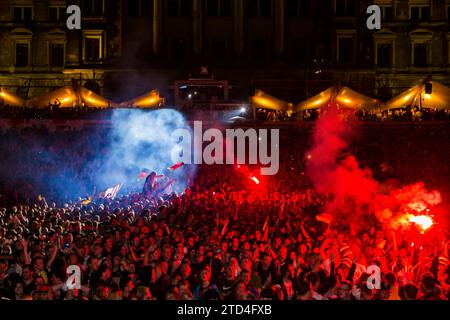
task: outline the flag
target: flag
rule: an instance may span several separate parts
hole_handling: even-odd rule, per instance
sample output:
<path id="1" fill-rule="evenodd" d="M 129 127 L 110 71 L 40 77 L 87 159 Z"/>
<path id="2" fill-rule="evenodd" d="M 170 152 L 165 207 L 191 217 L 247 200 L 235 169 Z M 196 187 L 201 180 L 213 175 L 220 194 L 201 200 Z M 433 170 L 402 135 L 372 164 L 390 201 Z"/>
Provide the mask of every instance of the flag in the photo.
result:
<path id="1" fill-rule="evenodd" d="M 185 163 L 184 162 L 180 162 L 168 168 L 168 170 L 175 171 L 183 166 L 184 166 Z"/>
<path id="2" fill-rule="evenodd" d="M 107 198 L 114 199 L 118 193 L 122 186 L 122 184 L 119 184 L 115 186 L 107 189 L 106 191 L 102 192 L 99 194 L 99 198 Z"/>
<path id="3" fill-rule="evenodd" d="M 268 216 L 263 226 L 263 235 L 261 240 L 264 241 L 262 242 L 268 241 L 269 235 L 269 216 Z"/>
<path id="4" fill-rule="evenodd" d="M 139 174 L 137 178 L 137 181 L 142 181 L 146 179 L 150 174 L 150 170 L 144 168 Z"/>
<path id="5" fill-rule="evenodd" d="M 89 205 L 92 201 L 92 197 L 88 197 L 88 198 L 81 201 L 82 205 Z"/>
<path id="6" fill-rule="evenodd" d="M 221 233 L 222 237 L 224 236 L 228 227 L 229 221 L 229 220 L 228 218 L 225 222 Z"/>
<path id="7" fill-rule="evenodd" d="M 280 218 L 282 217 L 285 210 L 285 203 L 284 200 L 280 206 L 278 214 L 279 219 Z"/>
<path id="8" fill-rule="evenodd" d="M 327 213 L 323 213 L 323 214 L 316 216 L 316 219 L 319 221 L 329 224 L 333 221 L 333 217 L 332 215 Z"/>

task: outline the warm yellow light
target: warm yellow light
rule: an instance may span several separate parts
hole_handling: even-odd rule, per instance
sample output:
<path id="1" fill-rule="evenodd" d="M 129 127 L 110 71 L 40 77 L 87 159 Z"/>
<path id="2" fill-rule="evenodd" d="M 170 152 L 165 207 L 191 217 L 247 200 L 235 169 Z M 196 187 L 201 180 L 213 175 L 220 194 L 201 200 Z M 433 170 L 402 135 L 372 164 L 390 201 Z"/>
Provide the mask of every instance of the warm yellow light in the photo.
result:
<path id="1" fill-rule="evenodd" d="M 268 107 L 272 107 L 273 105 L 270 100 L 267 99 L 262 97 L 255 97 L 254 100 L 256 104 L 261 106 Z"/>
<path id="2" fill-rule="evenodd" d="M 343 102 L 346 104 L 351 104 L 352 101 L 349 99 L 343 99 Z"/>
<path id="3" fill-rule="evenodd" d="M 408 95 L 403 98 L 403 99 L 405 102 L 409 100 L 411 98 L 411 94 L 408 94 Z"/>
<path id="4" fill-rule="evenodd" d="M 314 106 L 319 105 L 324 101 L 321 99 L 320 99 L 313 103 Z"/>
<path id="5" fill-rule="evenodd" d="M 429 94 L 425 94 L 425 99 L 431 99 L 431 95 Z"/>
<path id="6" fill-rule="evenodd" d="M 88 96 L 87 96 L 85 97 L 84 98 L 84 99 L 91 103 L 96 104 L 98 101 L 94 98 L 92 98 Z"/>

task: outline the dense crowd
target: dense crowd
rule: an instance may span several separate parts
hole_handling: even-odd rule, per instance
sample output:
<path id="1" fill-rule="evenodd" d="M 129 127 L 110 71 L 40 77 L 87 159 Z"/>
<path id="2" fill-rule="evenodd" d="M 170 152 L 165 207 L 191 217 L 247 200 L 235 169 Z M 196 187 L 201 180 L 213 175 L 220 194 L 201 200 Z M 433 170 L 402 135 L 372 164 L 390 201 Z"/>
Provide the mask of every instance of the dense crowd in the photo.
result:
<path id="1" fill-rule="evenodd" d="M 197 119 L 200 116 L 226 121 L 234 120 L 255 121 L 286 122 L 309 122 L 317 120 L 321 113 L 322 109 L 314 109 L 297 112 L 286 112 L 281 110 L 277 111 L 257 108 L 255 114 L 250 110 L 246 110 L 242 113 L 226 104 L 217 104 L 213 102 L 196 103 L 194 108 L 194 102 L 190 101 L 178 109 L 185 114 L 187 118 Z M 104 109 L 104 108 L 77 107 L 71 108 L 58 108 L 54 106 L 50 106 L 47 108 L 35 108 L 27 107 L 21 108 L 0 104 L 0 119 L 33 119 L 37 120 L 50 119 L 74 119 L 93 120 L 109 120 L 115 108 Z M 420 109 L 416 107 L 410 108 L 390 110 L 358 110 L 352 111 L 361 121 L 380 122 L 409 122 L 446 121 L 450 120 L 450 110 L 446 109 Z"/>
<path id="2" fill-rule="evenodd" d="M 86 119 L 105 120 L 110 118 L 113 109 L 95 108 L 83 107 L 81 106 L 73 108 L 58 108 L 54 106 L 49 106 L 46 108 L 20 107 L 0 104 L 0 119 L 32 119 L 36 120 L 49 119 Z"/>
<path id="3" fill-rule="evenodd" d="M 109 129 L 94 128 L 79 132 L 58 132 L 10 130 L 2 133 L 0 141 L 2 175 L 0 182 L 0 296 L 5 299 L 22 300 L 332 300 L 408 300 L 415 299 L 440 300 L 449 298 L 450 270 L 448 261 L 450 245 L 448 233 L 422 244 L 412 244 L 404 234 L 387 231 L 369 212 L 361 222 L 349 225 L 335 221 L 330 224 L 318 221 L 316 217 L 323 212 L 325 197 L 315 192 L 305 172 L 311 140 L 311 129 L 290 129 L 281 132 L 281 167 L 278 176 L 265 178 L 260 185 L 253 184 L 233 166 L 205 166 L 200 168 L 188 189 L 181 193 L 160 194 L 147 197 L 138 192 L 123 193 L 113 200 L 97 199 L 84 205 L 71 193 L 61 201 L 53 201 L 54 196 L 62 190 L 45 184 L 46 176 L 55 171 L 54 163 L 44 160 L 38 152 L 51 149 L 65 161 L 58 161 L 67 184 L 80 184 L 80 195 L 88 195 L 92 187 L 89 183 L 96 171 L 95 153 L 107 153 L 104 138 Z M 444 125 L 431 128 L 414 127 L 366 129 L 348 148 L 381 180 L 394 176 L 405 183 L 423 180 L 442 191 L 445 199 L 450 179 L 448 160 L 449 129 Z M 367 268 L 372 265 L 380 266 L 382 272 L 380 289 L 369 290 Z M 67 283 L 69 266 L 78 266 L 81 271 L 81 289 L 69 289 Z M 45 136 L 44 142 L 37 142 L 36 136 Z"/>
<path id="4" fill-rule="evenodd" d="M 446 121 L 450 120 L 450 110 L 442 109 L 420 109 L 416 107 L 415 108 L 411 108 L 387 110 L 358 110 L 352 111 L 343 109 L 342 112 L 352 112 L 356 117 L 362 121 L 373 122 L 409 122 Z M 281 122 L 309 122 L 317 120 L 323 110 L 319 109 L 314 109 L 295 112 L 276 111 L 263 109 L 258 109 L 257 111 L 256 120 L 262 121 Z"/>

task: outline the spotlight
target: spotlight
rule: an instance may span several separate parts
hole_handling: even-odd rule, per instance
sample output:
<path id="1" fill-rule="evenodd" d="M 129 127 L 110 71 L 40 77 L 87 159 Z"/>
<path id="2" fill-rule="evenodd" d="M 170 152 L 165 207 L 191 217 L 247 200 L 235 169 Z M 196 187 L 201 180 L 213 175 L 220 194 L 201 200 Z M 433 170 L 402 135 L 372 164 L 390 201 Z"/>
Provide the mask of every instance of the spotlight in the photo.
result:
<path id="1" fill-rule="evenodd" d="M 246 113 L 247 109 L 244 107 L 243 106 L 240 110 L 241 113 Z"/>

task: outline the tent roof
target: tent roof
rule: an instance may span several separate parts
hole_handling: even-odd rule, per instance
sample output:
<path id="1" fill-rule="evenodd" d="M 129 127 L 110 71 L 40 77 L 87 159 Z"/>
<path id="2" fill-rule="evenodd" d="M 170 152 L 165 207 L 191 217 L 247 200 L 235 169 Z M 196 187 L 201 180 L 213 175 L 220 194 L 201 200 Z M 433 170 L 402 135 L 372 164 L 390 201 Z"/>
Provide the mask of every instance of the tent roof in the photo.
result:
<path id="1" fill-rule="evenodd" d="M 366 96 L 351 89 L 347 87 L 343 87 L 339 92 L 338 96 L 336 98 L 337 103 L 340 108 L 356 109 L 371 109 L 375 107 L 384 104 L 380 100 Z"/>
<path id="2" fill-rule="evenodd" d="M 447 87 L 435 81 L 430 81 L 433 87 L 432 94 L 427 96 L 425 93 L 425 85 L 418 84 L 390 100 L 386 103 L 383 109 L 384 110 L 398 109 L 405 108 L 408 106 L 420 106 L 420 96 L 422 93 L 422 108 L 429 108 L 446 109 L 450 108 L 450 88 Z"/>
<path id="3" fill-rule="evenodd" d="M 384 110 L 393 109 L 404 108 L 410 105 L 414 102 L 413 101 L 418 94 L 420 90 L 420 86 L 419 85 L 415 85 L 415 86 L 403 92 L 397 96 L 387 102 L 383 108 Z"/>
<path id="4" fill-rule="evenodd" d="M 84 105 L 90 108 L 109 108 L 114 106 L 115 104 L 112 102 L 102 97 L 87 89 L 83 87 L 81 87 L 79 91 L 80 91 L 81 100 Z"/>
<path id="5" fill-rule="evenodd" d="M 268 94 L 261 90 L 256 90 L 255 94 L 251 99 L 252 104 L 258 107 L 266 109 L 277 110 L 275 111 L 284 110 L 289 110 L 292 106 L 292 104 L 288 102 L 274 97 Z"/>
<path id="6" fill-rule="evenodd" d="M 307 100 L 300 103 L 296 106 L 296 111 L 300 111 L 307 110 L 323 108 L 332 102 L 334 98 L 340 108 L 353 109 L 369 109 L 375 107 L 373 106 L 382 105 L 381 101 L 364 95 L 357 92 L 347 87 L 338 88 L 333 86 Z"/>
<path id="7" fill-rule="evenodd" d="M 29 99 L 26 103 L 28 107 L 39 108 L 47 108 L 51 104 L 56 104 L 58 99 L 61 104 L 60 107 L 65 108 L 73 107 L 78 101 L 78 99 L 74 89 L 70 85 L 62 88 L 57 89 L 49 93 Z"/>
<path id="8" fill-rule="evenodd" d="M 2 87 L 0 87 L 0 102 L 2 102 L 8 105 L 14 106 L 21 107 L 25 106 L 25 100 L 14 94 Z"/>
<path id="9" fill-rule="evenodd" d="M 336 87 L 330 87 L 324 91 L 300 103 L 296 106 L 295 111 L 301 111 L 305 110 L 318 109 L 323 107 L 329 104 L 333 97 L 336 91 Z"/>
<path id="10" fill-rule="evenodd" d="M 143 95 L 131 100 L 124 102 L 120 104 L 121 107 L 125 107 L 146 108 L 150 108 L 159 107 L 161 104 L 163 100 L 160 96 L 158 91 L 157 90 L 153 90 Z"/>
<path id="11" fill-rule="evenodd" d="M 48 105 L 57 103 L 57 99 L 61 103 L 60 108 L 70 108 L 79 105 L 83 104 L 87 107 L 92 108 L 107 108 L 113 106 L 114 104 L 108 100 L 83 87 L 79 88 L 78 92 L 71 86 L 68 86 L 55 90 L 51 92 L 31 99 L 27 101 L 27 106 L 32 107 L 41 108 L 45 108 L 50 106 Z"/>

